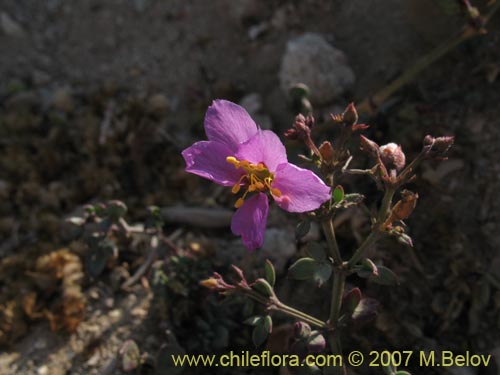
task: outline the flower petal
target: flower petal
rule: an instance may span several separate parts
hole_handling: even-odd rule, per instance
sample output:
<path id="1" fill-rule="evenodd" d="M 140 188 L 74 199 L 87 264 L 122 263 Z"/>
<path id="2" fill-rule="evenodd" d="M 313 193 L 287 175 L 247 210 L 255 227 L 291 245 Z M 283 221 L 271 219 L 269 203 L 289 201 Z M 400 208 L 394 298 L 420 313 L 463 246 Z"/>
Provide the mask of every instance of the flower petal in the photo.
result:
<path id="1" fill-rule="evenodd" d="M 246 200 L 242 206 L 236 211 L 232 218 L 231 229 L 235 235 L 240 235 L 244 244 L 249 250 L 253 250 L 262 246 L 264 241 L 264 234 L 266 226 L 269 206 L 267 194 L 259 193 Z"/>
<path id="2" fill-rule="evenodd" d="M 263 162 L 271 172 L 274 172 L 279 165 L 287 162 L 286 150 L 283 144 L 279 138 L 274 132 L 267 130 L 259 130 L 259 132 L 246 142 L 239 147 L 236 156 L 239 160 L 245 160 L 256 164 L 260 162 Z"/>
<path id="3" fill-rule="evenodd" d="M 242 174 L 242 172 L 235 169 L 234 166 L 226 161 L 226 157 L 234 153 L 225 145 L 217 142 L 207 141 L 199 141 L 181 152 L 186 162 L 186 171 L 208 179 L 218 184 L 225 186 L 232 186 L 238 181 Z"/>
<path id="4" fill-rule="evenodd" d="M 305 212 L 314 210 L 318 208 L 331 197 L 330 192 L 330 188 L 317 176 L 310 170 L 303 169 L 289 163 L 285 163 L 278 166 L 272 186 L 282 192 L 280 197 L 273 196 L 278 205 L 283 209 L 290 212 Z"/>
<path id="5" fill-rule="evenodd" d="M 250 116 L 243 107 L 229 101 L 223 100 L 214 100 L 212 104 L 206 112 L 204 124 L 206 134 L 208 139 L 212 141 L 216 141 L 224 144 L 233 150 L 240 144 L 246 141 L 256 134 L 258 130 L 257 126 Z"/>

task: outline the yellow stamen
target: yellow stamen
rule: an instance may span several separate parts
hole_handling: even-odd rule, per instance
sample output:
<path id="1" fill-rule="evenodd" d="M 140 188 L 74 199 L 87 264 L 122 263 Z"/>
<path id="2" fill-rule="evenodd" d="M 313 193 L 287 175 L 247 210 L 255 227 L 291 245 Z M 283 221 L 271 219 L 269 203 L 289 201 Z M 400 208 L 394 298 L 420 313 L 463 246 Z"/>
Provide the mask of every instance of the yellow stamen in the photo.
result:
<path id="1" fill-rule="evenodd" d="M 233 194 L 237 194 L 240 190 L 241 187 L 239 183 L 235 184 L 232 188 L 231 191 Z"/>
<path id="2" fill-rule="evenodd" d="M 231 190 L 233 194 L 237 194 L 241 189 L 242 185 L 247 186 L 241 198 L 236 201 L 235 205 L 236 209 L 242 206 L 248 193 L 270 191 L 273 196 L 280 197 L 281 193 L 278 189 L 270 187 L 275 175 L 269 171 L 265 164 L 261 162 L 254 164 L 246 160 L 239 160 L 233 156 L 225 157 L 227 162 L 235 166 L 236 169 L 241 169 L 245 172 L 240 178 L 237 183 L 233 186 Z"/>
<path id="3" fill-rule="evenodd" d="M 282 194 L 280 190 L 276 188 L 271 188 L 270 190 L 273 195 L 277 197 L 281 197 Z"/>
<path id="4" fill-rule="evenodd" d="M 244 200 L 243 198 L 239 198 L 235 203 L 234 206 L 235 208 L 239 208 L 244 204 Z"/>

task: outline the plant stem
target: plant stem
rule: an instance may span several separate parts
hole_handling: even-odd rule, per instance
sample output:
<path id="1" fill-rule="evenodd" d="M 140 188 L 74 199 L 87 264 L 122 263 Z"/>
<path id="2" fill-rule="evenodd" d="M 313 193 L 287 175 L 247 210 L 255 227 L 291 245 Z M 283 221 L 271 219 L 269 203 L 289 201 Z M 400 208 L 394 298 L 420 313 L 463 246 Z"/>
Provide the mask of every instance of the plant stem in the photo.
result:
<path id="1" fill-rule="evenodd" d="M 348 260 L 347 267 L 348 269 L 352 269 L 361 259 L 364 255 L 367 250 L 378 240 L 380 236 L 378 231 L 372 231 L 370 234 L 355 252 L 349 261 Z"/>
<path id="2" fill-rule="evenodd" d="M 332 354 L 341 354 L 340 337 L 340 332 L 338 328 L 338 323 L 342 300 L 344 293 L 346 273 L 343 268 L 343 263 L 335 236 L 333 221 L 330 217 L 330 219 L 322 221 L 322 228 L 327 239 L 330 254 L 336 267 L 334 273 L 332 284 L 332 291 L 330 305 L 330 311 L 328 323 L 329 330 L 329 343 Z"/>
<path id="3" fill-rule="evenodd" d="M 289 306 L 279 301 L 273 303 L 273 305 L 277 310 L 282 312 L 288 315 L 299 319 L 309 324 L 317 327 L 323 329 L 327 328 L 327 324 L 324 322 L 303 312 Z"/>
<path id="4" fill-rule="evenodd" d="M 392 201 L 393 198 L 396 191 L 396 189 L 391 187 L 388 187 L 385 191 L 380 208 L 378 213 L 376 225 L 376 229 L 379 230 L 384 223 L 388 216 L 389 211 L 391 207 Z"/>
<path id="5" fill-rule="evenodd" d="M 322 227 L 326 237 L 328 245 L 330 255 L 333 259 L 334 263 L 338 267 L 342 265 L 342 260 L 336 238 L 334 228 L 333 221 L 330 217 L 329 219 L 322 221 Z"/>
<path id="6" fill-rule="evenodd" d="M 387 218 L 392 202 L 396 189 L 391 187 L 388 187 L 385 192 L 382 201 L 377 217 L 377 220 L 374 228 L 370 234 L 355 252 L 347 264 L 347 269 L 352 269 L 361 259 L 369 248 L 380 238 L 381 234 L 380 230 L 382 229 L 381 227 L 384 223 Z"/>
<path id="7" fill-rule="evenodd" d="M 243 290 L 244 293 L 249 297 L 262 304 L 266 306 L 271 310 L 279 311 L 289 316 L 296 318 L 309 324 L 316 327 L 323 329 L 327 328 L 327 324 L 319 319 L 285 304 L 278 300 L 279 299 L 275 296 L 267 298 L 252 290 Z"/>

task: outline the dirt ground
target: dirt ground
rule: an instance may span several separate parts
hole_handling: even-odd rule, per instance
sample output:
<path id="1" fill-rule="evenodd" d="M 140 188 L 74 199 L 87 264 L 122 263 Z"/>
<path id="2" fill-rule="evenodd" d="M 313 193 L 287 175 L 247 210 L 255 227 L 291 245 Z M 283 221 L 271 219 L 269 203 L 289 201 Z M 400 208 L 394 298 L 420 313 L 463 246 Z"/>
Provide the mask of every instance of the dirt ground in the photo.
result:
<path id="1" fill-rule="evenodd" d="M 357 81 L 338 99 L 314 108 L 319 116 L 342 109 L 351 99 L 358 103 L 387 84 L 420 57 L 461 30 L 461 18 L 441 5 L 447 1 L 416 0 L 352 1 L 153 0 L 65 1 L 57 0 L 1 0 L 0 11 L 0 312 L 5 320 L 0 323 L 0 373 L 8 375 L 125 374 L 118 351 L 128 339 L 137 342 L 144 362 L 137 374 L 173 374 L 162 359 L 169 347 L 190 352 L 249 347 L 250 331 L 240 327 L 243 305 L 223 305 L 198 287 L 197 281 L 216 269 L 225 271 L 230 263 L 242 264 L 254 274 L 267 256 L 280 262 L 278 286 L 285 300 L 301 300 L 304 308 L 325 314 L 320 302 L 330 293 L 325 286 L 311 297 L 303 287 L 285 279 L 284 270 L 303 249 L 291 239 L 297 219 L 273 208 L 263 253 L 249 256 L 227 228 L 227 212 L 232 198 L 226 191 L 184 173 L 180 150 L 203 137 L 202 121 L 206 108 L 214 98 L 226 98 L 238 102 L 254 93 L 261 99 L 257 112 L 279 135 L 292 124 L 293 116 L 279 82 L 280 65 L 289 40 L 306 32 L 318 33 L 344 53 Z M 383 309 L 375 322 L 347 336 L 344 350 L 450 350 L 494 354 L 498 367 L 412 370 L 414 374 L 497 374 L 500 369 L 500 199 L 500 122 L 500 15 L 490 21 L 488 34 L 461 45 L 396 93 L 375 116 L 361 119 L 371 125 L 367 135 L 383 144 L 391 140 L 403 146 L 408 158 L 416 155 L 426 134 L 456 136 L 456 143 L 447 162 L 424 164 L 411 188 L 420 194 L 417 209 L 408 222 L 415 245 L 410 251 L 387 240 L 372 254 L 399 274 L 400 286 L 390 289 L 353 279 L 349 280 L 380 301 Z M 119 287 L 121 278 L 136 271 L 149 254 L 141 247 L 120 253 L 120 260 L 95 280 L 83 275 L 80 281 L 84 318 L 76 329 L 51 331 L 49 320 L 35 313 L 45 308 L 56 312 L 61 290 L 45 291 L 36 261 L 43 255 L 65 248 L 78 257 L 65 258 L 79 270 L 85 269 L 85 248 L 73 226 L 64 222 L 85 204 L 120 199 L 128 205 L 130 222 L 143 221 L 146 207 L 208 207 L 217 214 L 210 227 L 185 217 L 168 219 L 163 231 L 172 239 L 172 248 L 190 256 L 170 268 L 182 284 L 167 291 L 156 289 L 151 278 L 143 278 L 125 292 Z M 351 215 L 339 226 L 339 242 L 347 248 L 357 241 L 352 231 L 363 236 L 366 223 Z M 228 340 L 217 343 L 207 327 L 221 327 Z M 357 187 L 373 200 L 379 197 L 368 181 Z M 233 369 L 226 373 L 261 374 L 279 370 Z M 26 295 L 36 296 L 31 316 L 26 313 Z"/>

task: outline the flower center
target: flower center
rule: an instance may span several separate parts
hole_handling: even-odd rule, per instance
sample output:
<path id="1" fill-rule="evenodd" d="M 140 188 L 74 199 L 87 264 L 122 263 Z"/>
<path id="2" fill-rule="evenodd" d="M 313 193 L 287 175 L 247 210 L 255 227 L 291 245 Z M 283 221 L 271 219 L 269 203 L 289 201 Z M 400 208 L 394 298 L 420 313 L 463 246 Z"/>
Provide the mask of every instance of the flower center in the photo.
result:
<path id="1" fill-rule="evenodd" d="M 270 191 L 273 196 L 280 197 L 282 192 L 278 189 L 270 186 L 274 178 L 274 174 L 268 169 L 264 163 L 253 164 L 246 160 L 239 160 L 232 156 L 228 156 L 226 159 L 228 163 L 233 164 L 236 169 L 242 169 L 244 173 L 232 188 L 232 193 L 237 194 L 243 186 L 245 191 L 242 197 L 237 200 L 234 206 L 238 208 L 242 206 L 247 195 L 252 192 L 257 192 Z"/>

